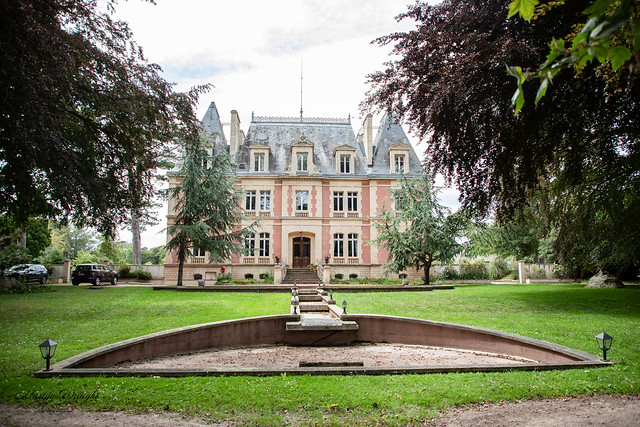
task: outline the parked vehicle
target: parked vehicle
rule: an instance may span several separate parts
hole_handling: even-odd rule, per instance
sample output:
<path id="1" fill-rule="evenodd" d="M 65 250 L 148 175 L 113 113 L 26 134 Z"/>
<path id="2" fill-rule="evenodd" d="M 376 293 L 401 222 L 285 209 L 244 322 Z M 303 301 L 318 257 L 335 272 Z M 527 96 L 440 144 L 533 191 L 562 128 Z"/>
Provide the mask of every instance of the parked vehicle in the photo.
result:
<path id="1" fill-rule="evenodd" d="M 37 264 L 18 264 L 4 271 L 5 276 L 12 277 L 20 279 L 25 280 L 25 282 L 37 282 L 42 284 L 46 284 L 48 279 L 48 271 L 43 265 Z"/>
<path id="2" fill-rule="evenodd" d="M 98 286 L 104 282 L 109 282 L 114 285 L 116 285 L 118 280 L 117 272 L 107 266 L 99 264 L 79 264 L 72 273 L 72 285 L 77 286 L 81 283 L 91 283 L 96 286 Z"/>

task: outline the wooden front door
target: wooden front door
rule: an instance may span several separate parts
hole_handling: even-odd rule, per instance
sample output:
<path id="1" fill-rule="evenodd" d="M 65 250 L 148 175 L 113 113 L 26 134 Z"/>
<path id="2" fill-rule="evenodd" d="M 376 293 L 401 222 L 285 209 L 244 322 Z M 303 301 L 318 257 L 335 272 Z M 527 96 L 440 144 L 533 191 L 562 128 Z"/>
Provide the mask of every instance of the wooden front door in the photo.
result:
<path id="1" fill-rule="evenodd" d="M 304 237 L 297 237 L 293 239 L 293 268 L 302 268 L 307 267 L 310 263 L 310 238 Z"/>

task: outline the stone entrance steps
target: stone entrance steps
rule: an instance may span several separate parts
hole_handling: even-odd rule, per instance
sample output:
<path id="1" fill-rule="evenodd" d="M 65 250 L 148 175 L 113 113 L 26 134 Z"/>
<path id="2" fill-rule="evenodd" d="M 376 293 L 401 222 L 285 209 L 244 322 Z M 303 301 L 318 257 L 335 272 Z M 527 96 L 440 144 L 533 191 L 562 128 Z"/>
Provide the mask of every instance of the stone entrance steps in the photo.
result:
<path id="1" fill-rule="evenodd" d="M 291 284 L 295 282 L 300 285 L 301 284 L 317 284 L 319 279 L 317 273 L 306 268 L 288 268 L 286 274 L 286 275 L 283 279 L 282 283 Z"/>
<path id="2" fill-rule="evenodd" d="M 342 320 L 339 309 L 335 306 L 335 301 L 328 298 L 322 289 L 298 288 L 297 292 L 299 315 L 299 321 L 286 322 L 286 341 L 291 344 L 298 345 L 344 345 L 352 343 L 355 339 L 360 326 L 354 321 Z"/>

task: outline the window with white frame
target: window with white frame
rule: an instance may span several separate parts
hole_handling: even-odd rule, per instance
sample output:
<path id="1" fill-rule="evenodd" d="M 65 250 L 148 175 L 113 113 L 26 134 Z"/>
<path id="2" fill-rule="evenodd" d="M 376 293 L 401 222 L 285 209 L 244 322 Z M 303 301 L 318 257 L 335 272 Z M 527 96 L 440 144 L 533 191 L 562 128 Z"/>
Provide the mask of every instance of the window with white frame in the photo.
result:
<path id="1" fill-rule="evenodd" d="M 344 173 L 347 174 L 351 173 L 351 155 L 347 154 L 341 154 L 339 158 L 340 162 L 340 173 Z"/>
<path id="2" fill-rule="evenodd" d="M 335 233 L 334 236 L 334 245 L 333 256 L 337 258 L 343 258 L 344 256 L 344 234 L 342 233 Z"/>
<path id="3" fill-rule="evenodd" d="M 199 247 L 194 247 L 192 250 L 192 256 L 195 257 L 204 257 L 206 252 L 203 248 Z"/>
<path id="4" fill-rule="evenodd" d="M 300 172 L 304 172 L 308 171 L 308 153 L 304 152 L 302 153 L 297 153 L 296 158 L 297 159 L 296 166 L 296 170 Z"/>
<path id="5" fill-rule="evenodd" d="M 356 192 L 347 192 L 347 211 L 350 212 L 357 212 L 358 210 L 358 193 Z"/>
<path id="6" fill-rule="evenodd" d="M 254 171 L 261 172 L 265 170 L 265 154 L 263 153 L 255 153 L 254 156 Z"/>
<path id="7" fill-rule="evenodd" d="M 350 233 L 347 237 L 347 254 L 349 258 L 357 258 L 358 256 L 358 234 L 354 233 Z"/>
<path id="8" fill-rule="evenodd" d="M 245 236 L 244 247 L 244 256 L 255 256 L 255 233 L 251 233 Z"/>
<path id="9" fill-rule="evenodd" d="M 308 191 L 296 191 L 296 211 L 308 211 L 308 206 L 309 200 L 308 195 Z"/>
<path id="10" fill-rule="evenodd" d="M 271 207 L 271 197 L 270 191 L 266 190 L 268 191 L 260 191 L 260 196 L 259 205 L 260 211 L 270 211 Z"/>
<path id="11" fill-rule="evenodd" d="M 256 209 L 256 191 L 246 191 L 245 194 L 245 210 L 248 211 L 255 211 Z"/>
<path id="12" fill-rule="evenodd" d="M 344 192 L 333 192 L 333 211 L 336 212 L 343 212 L 344 210 Z"/>
<path id="13" fill-rule="evenodd" d="M 258 256 L 263 257 L 268 257 L 270 254 L 270 233 L 260 233 L 259 236 L 259 251 Z"/>
<path id="14" fill-rule="evenodd" d="M 395 173 L 404 173 L 405 171 L 405 155 L 403 154 L 397 154 L 394 156 L 395 160 Z"/>

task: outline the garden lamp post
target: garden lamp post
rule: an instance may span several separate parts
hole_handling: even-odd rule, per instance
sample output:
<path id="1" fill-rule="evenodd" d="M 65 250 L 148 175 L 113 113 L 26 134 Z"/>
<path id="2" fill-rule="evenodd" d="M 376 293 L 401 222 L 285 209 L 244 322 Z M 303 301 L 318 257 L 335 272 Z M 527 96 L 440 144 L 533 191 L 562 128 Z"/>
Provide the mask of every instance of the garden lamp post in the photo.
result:
<path id="1" fill-rule="evenodd" d="M 39 345 L 40 350 L 42 357 L 46 360 L 46 364 L 45 371 L 51 371 L 50 364 L 50 359 L 54 356 L 57 344 L 59 344 L 49 339 L 48 339 Z"/>
<path id="2" fill-rule="evenodd" d="M 614 338 L 605 333 L 607 332 L 603 332 L 595 336 L 595 338 L 597 341 L 599 347 L 603 352 L 603 356 L 602 360 L 607 362 L 606 353 L 611 347 L 612 342 Z"/>
<path id="3" fill-rule="evenodd" d="M 342 305 L 343 309 L 343 313 L 341 314 L 347 314 L 346 307 L 347 309 L 347 304 L 346 300 L 347 299 L 343 300 Z"/>

